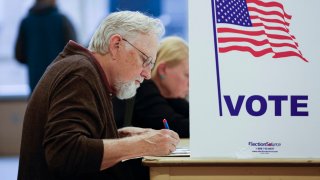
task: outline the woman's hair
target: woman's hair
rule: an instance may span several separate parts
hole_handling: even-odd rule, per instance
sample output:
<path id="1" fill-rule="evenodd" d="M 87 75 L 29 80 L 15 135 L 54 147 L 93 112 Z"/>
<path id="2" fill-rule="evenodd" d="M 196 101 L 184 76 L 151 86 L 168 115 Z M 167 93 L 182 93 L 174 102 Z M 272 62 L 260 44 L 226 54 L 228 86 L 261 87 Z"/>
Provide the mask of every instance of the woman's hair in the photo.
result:
<path id="1" fill-rule="evenodd" d="M 108 53 L 109 39 L 113 34 L 119 34 L 124 37 L 128 39 L 135 37 L 139 34 L 154 34 L 160 39 L 164 32 L 164 27 L 161 21 L 155 18 L 149 17 L 139 12 L 127 11 L 122 11 L 118 12 L 112 13 L 104 19 L 94 34 L 89 44 L 89 50 L 102 54 Z"/>
<path id="2" fill-rule="evenodd" d="M 187 43 L 181 38 L 176 36 L 170 36 L 165 38 L 161 41 L 160 46 L 157 53 L 155 66 L 153 70 L 152 71 L 152 77 L 156 76 L 157 72 L 157 67 L 158 69 L 159 64 L 165 63 L 169 66 L 174 66 L 178 65 L 181 61 L 190 59 L 189 58 L 189 56 L 188 51 L 189 51 Z"/>

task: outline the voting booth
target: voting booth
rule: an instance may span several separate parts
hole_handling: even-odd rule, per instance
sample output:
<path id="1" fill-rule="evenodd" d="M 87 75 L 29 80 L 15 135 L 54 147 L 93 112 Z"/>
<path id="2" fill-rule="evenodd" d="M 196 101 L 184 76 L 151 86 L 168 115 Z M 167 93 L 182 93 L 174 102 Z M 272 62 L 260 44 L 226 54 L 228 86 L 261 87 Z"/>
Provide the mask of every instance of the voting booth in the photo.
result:
<path id="1" fill-rule="evenodd" d="M 320 69 L 320 35 L 319 11 L 320 1 L 316 0 L 301 1 L 300 0 L 203 0 L 201 1 L 189 1 L 189 36 L 190 58 L 190 121 L 191 134 L 190 141 L 191 157 L 252 158 L 320 158 Z"/>

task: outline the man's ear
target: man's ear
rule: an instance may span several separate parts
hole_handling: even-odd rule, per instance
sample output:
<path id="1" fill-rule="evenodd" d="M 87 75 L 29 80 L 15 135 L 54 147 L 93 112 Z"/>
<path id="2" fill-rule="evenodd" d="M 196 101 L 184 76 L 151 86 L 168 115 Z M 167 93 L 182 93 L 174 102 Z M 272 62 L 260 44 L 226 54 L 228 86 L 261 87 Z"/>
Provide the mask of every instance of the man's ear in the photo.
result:
<path id="1" fill-rule="evenodd" d="M 112 58 L 113 59 L 115 60 L 119 51 L 120 47 L 120 43 L 122 39 L 120 35 L 119 34 L 116 34 L 112 35 L 109 39 L 109 51 Z"/>

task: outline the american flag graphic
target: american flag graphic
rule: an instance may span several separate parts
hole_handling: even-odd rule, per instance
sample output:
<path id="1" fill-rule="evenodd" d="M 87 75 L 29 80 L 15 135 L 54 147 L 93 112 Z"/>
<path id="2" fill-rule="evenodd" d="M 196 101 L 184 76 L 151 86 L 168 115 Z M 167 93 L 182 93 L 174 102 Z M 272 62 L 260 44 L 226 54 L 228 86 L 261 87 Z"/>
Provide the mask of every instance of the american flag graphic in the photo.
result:
<path id="1" fill-rule="evenodd" d="M 308 60 L 302 56 L 297 40 L 290 32 L 289 27 L 292 16 L 286 13 L 282 4 L 274 1 L 250 0 L 215 0 L 216 11 L 216 23 L 219 52 L 224 53 L 232 51 L 237 51 L 248 52 L 257 58 L 271 53 L 273 58 L 282 58 L 295 56 L 308 63 Z"/>

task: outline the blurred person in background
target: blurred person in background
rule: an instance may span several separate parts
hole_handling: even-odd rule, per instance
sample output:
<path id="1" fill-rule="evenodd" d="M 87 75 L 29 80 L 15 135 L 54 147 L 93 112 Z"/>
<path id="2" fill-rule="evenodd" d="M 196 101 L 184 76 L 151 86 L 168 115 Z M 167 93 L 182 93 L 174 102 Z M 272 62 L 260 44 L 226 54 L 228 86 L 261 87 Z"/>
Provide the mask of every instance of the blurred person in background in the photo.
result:
<path id="1" fill-rule="evenodd" d="M 189 87 L 188 46 L 182 38 L 175 36 L 170 36 L 163 39 L 157 52 L 157 57 L 154 69 L 152 71 L 152 80 L 145 80 L 137 91 L 136 96 L 130 99 L 122 100 L 116 97 L 112 99 L 114 109 L 113 109 L 116 122 L 118 128 L 136 126 L 146 128 L 161 129 L 165 128 L 162 121 L 165 117 L 169 123 L 170 129 L 178 133 L 181 138 L 189 138 L 189 103 L 186 99 Z M 141 180 L 149 180 L 149 168 L 142 165 L 141 159 L 130 160 L 130 165 L 134 170 L 136 177 Z"/>
<path id="2" fill-rule="evenodd" d="M 34 4 L 30 9 L 26 17 L 21 21 L 15 47 L 15 57 L 19 62 L 27 65 L 28 69 L 29 86 L 31 91 L 32 92 L 40 79 L 44 72 L 47 67 L 58 54 L 58 53 L 62 51 L 66 43 L 70 40 L 76 40 L 76 34 L 72 24 L 71 23 L 68 18 L 59 11 L 55 0 L 36 0 Z"/>
<path id="3" fill-rule="evenodd" d="M 157 54 L 157 58 L 155 66 L 152 72 L 152 79 L 145 81 L 137 91 L 133 108 L 132 117 L 132 125 L 145 128 L 163 129 L 164 127 L 162 120 L 166 119 L 169 125 L 170 129 L 178 133 L 181 138 L 189 138 L 189 103 L 186 99 L 189 91 L 189 63 L 188 46 L 184 40 L 176 36 L 172 36 L 163 39 L 160 44 Z"/>

